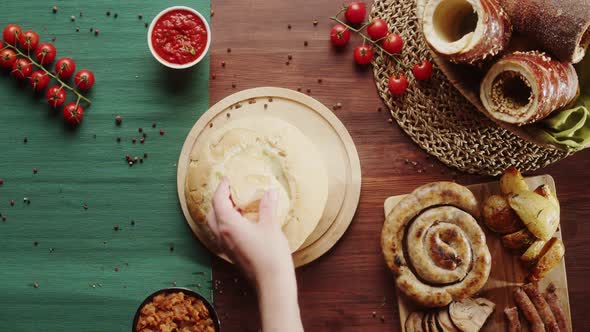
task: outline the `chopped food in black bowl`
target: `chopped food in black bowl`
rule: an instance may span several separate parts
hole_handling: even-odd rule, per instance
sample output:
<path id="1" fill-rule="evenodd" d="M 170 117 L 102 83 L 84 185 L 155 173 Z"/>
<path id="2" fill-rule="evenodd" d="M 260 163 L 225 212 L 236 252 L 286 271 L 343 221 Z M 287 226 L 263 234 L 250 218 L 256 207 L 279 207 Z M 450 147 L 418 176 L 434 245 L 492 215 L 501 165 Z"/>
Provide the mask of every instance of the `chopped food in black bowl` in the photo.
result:
<path id="1" fill-rule="evenodd" d="M 148 296 L 139 307 L 134 318 L 132 332 L 162 332 L 167 331 L 190 332 L 220 332 L 220 324 L 216 311 L 209 301 L 195 291 L 188 289 L 175 287 L 162 289 Z"/>

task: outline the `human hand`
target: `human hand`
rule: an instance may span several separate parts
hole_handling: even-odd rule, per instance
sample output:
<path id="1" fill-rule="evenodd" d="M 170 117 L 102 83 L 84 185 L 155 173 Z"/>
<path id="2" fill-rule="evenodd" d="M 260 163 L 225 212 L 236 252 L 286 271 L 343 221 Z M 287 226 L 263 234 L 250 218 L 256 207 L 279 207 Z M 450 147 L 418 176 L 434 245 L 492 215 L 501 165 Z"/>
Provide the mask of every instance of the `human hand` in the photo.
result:
<path id="1" fill-rule="evenodd" d="M 264 193 L 259 206 L 259 218 L 258 222 L 251 221 L 242 216 L 235 207 L 231 199 L 231 194 L 228 180 L 224 178 L 217 188 L 213 198 L 213 208 L 210 212 L 207 219 L 210 227 L 231 259 L 239 265 L 250 278 L 258 282 L 263 276 L 290 273 L 294 269 L 288 242 L 281 229 L 281 225 L 276 219 L 276 208 L 278 196 L 276 190 L 271 190 Z"/>
<path id="2" fill-rule="evenodd" d="M 278 197 L 276 190 L 266 191 L 260 202 L 258 223 L 251 221 L 242 216 L 235 207 L 231 199 L 231 193 L 228 181 L 225 177 L 217 188 L 213 198 L 213 208 L 210 212 L 207 219 L 210 227 L 219 240 L 226 252 L 256 284 L 260 308 L 263 331 L 302 332 L 303 330 L 297 296 L 297 287 L 293 262 L 288 242 L 282 231 L 280 223 L 276 219 L 276 208 Z"/>

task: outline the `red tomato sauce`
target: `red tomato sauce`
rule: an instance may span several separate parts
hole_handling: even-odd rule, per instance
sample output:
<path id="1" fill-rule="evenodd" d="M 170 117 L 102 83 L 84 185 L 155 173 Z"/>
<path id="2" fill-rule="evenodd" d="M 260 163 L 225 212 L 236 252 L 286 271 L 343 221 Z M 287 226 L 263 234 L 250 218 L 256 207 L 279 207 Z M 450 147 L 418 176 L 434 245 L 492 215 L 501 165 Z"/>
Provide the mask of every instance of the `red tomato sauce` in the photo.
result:
<path id="1" fill-rule="evenodd" d="M 189 11 L 180 9 L 171 11 L 166 13 L 159 18 L 154 27 L 151 38 L 153 48 L 160 57 L 166 61 L 175 64 L 184 64 L 189 63 L 199 58 L 205 50 L 207 43 L 207 31 L 204 22 L 195 14 Z"/>

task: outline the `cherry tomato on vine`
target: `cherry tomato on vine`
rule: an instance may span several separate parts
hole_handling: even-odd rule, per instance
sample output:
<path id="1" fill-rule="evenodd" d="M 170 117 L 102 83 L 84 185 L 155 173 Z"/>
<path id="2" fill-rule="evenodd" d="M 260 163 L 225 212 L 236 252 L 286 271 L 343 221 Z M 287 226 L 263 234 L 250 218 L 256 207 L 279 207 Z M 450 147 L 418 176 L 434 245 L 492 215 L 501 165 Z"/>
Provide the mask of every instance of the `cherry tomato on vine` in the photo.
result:
<path id="1" fill-rule="evenodd" d="M 408 86 L 408 82 L 404 74 L 398 75 L 400 76 L 393 75 L 389 78 L 388 87 L 391 94 L 395 96 L 401 95 L 407 90 Z"/>
<path id="2" fill-rule="evenodd" d="M 64 107 L 63 112 L 64 121 L 71 126 L 74 127 L 78 126 L 82 121 L 84 116 L 84 111 L 82 107 L 78 104 L 77 104 L 73 102 L 68 104 Z"/>
<path id="3" fill-rule="evenodd" d="M 64 80 L 68 79 L 74 74 L 76 67 L 75 62 L 70 58 L 61 58 L 56 62 L 55 69 L 58 77 Z"/>
<path id="4" fill-rule="evenodd" d="M 353 25 L 360 24 L 364 21 L 366 14 L 366 7 L 364 3 L 362 2 L 351 2 L 346 8 L 345 14 L 344 15 L 347 21 Z"/>
<path id="5" fill-rule="evenodd" d="M 45 71 L 41 70 L 37 70 L 32 73 L 30 77 L 30 84 L 36 92 L 37 91 L 41 91 L 43 90 L 49 85 L 50 81 L 50 77 Z"/>
<path id="6" fill-rule="evenodd" d="M 375 19 L 369 24 L 367 28 L 367 32 L 371 39 L 375 41 L 380 39 L 384 37 L 388 34 L 388 26 L 386 22 L 383 20 L 378 18 L 376 19 Z"/>
<path id="7" fill-rule="evenodd" d="M 402 38 L 399 34 L 393 33 L 389 33 L 386 37 L 386 38 L 381 41 L 381 45 L 384 50 L 392 54 L 396 54 L 401 52 L 403 48 L 404 44 L 404 42 Z"/>
<path id="8" fill-rule="evenodd" d="M 362 46 L 357 46 L 354 50 L 354 59 L 356 63 L 361 65 L 365 65 L 371 62 L 373 57 L 374 52 L 372 48 L 370 46 L 364 45 L 360 45 Z"/>
<path id="9" fill-rule="evenodd" d="M 341 24 L 336 24 L 338 25 L 333 26 L 330 33 L 330 36 L 332 44 L 336 46 L 341 47 L 347 44 L 350 39 L 350 32 L 345 26 Z"/>
<path id="10" fill-rule="evenodd" d="M 38 47 L 35 52 L 35 55 L 39 62 L 44 65 L 53 62 L 57 54 L 56 48 L 51 44 L 49 43 L 43 43 L 38 46 Z"/>
<path id="11" fill-rule="evenodd" d="M 27 78 L 31 75 L 33 68 L 32 64 L 28 59 L 24 58 L 18 58 L 14 63 L 12 69 L 12 73 L 15 78 L 19 79 L 23 79 Z"/>
<path id="12" fill-rule="evenodd" d="M 16 52 L 11 49 L 5 49 L 0 51 L 0 67 L 7 69 L 12 69 L 13 64 L 16 62 L 17 58 Z"/>
<path id="13" fill-rule="evenodd" d="M 79 71 L 76 75 L 74 80 L 77 87 L 82 90 L 88 90 L 93 86 L 95 82 L 95 78 L 93 73 L 88 70 L 84 69 Z"/>
<path id="14" fill-rule="evenodd" d="M 22 48 L 27 51 L 33 50 L 36 48 L 39 43 L 39 35 L 35 32 L 31 30 L 28 30 L 23 32 L 23 33 L 19 35 L 19 42 Z"/>
<path id="15" fill-rule="evenodd" d="M 431 62 L 427 60 L 424 60 L 418 64 L 415 64 L 412 69 L 414 76 L 416 79 L 421 81 L 426 80 L 431 77 L 431 76 L 433 72 L 433 66 Z"/>
<path id="16" fill-rule="evenodd" d="M 62 105 L 65 101 L 67 95 L 63 87 L 57 86 L 52 86 L 47 90 L 46 94 L 46 98 L 50 106 L 54 107 L 52 108 L 57 108 Z"/>
<path id="17" fill-rule="evenodd" d="M 16 45 L 22 32 L 21 27 L 15 24 L 8 24 L 3 31 L 3 38 L 5 42 L 12 45 Z"/>

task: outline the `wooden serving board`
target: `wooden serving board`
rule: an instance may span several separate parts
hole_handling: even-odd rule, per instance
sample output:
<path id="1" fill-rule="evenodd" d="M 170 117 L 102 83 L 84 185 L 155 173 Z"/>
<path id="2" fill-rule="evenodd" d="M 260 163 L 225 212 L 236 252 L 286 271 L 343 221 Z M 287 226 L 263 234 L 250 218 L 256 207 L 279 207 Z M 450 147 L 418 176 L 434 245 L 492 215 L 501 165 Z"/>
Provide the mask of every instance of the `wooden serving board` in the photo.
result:
<path id="1" fill-rule="evenodd" d="M 440 56 L 430 48 L 431 56 L 438 67 L 448 79 L 451 84 L 479 111 L 499 126 L 526 140 L 546 148 L 567 151 L 564 147 L 548 143 L 540 140 L 526 130 L 526 126 L 522 127 L 496 120 L 490 114 L 485 108 L 480 99 L 480 85 L 485 73 L 481 70 L 473 66 L 452 63 L 443 57 Z M 416 14 L 421 28 L 422 16 L 423 12 L 428 0 L 416 0 Z"/>
<path id="2" fill-rule="evenodd" d="M 492 266 L 490 276 L 487 283 L 478 295 L 486 298 L 497 304 L 494 312 L 481 331 L 506 331 L 506 320 L 503 311 L 506 307 L 515 306 L 512 294 L 514 287 L 522 284 L 528 272 L 521 264 L 518 255 L 503 247 L 500 240 L 500 236 L 487 230 L 485 226 L 481 225 L 486 235 L 486 239 L 492 258 Z M 571 315 L 569 301 L 565 262 L 563 261 L 539 283 L 540 290 L 544 291 L 549 283 L 553 283 L 556 287 L 559 298 L 569 321 L 568 325 L 571 330 Z M 498 181 L 489 183 L 467 186 L 481 202 L 491 195 L 500 193 Z M 405 323 L 407 316 L 413 312 L 422 309 L 398 291 L 398 301 L 402 331 L 405 331 Z M 543 184 L 549 185 L 552 191 L 556 193 L 555 183 L 552 177 L 548 175 L 543 175 L 525 179 L 531 189 Z M 388 215 L 405 195 L 388 197 L 384 204 L 385 215 Z M 523 331 L 529 331 L 528 324 L 521 313 L 520 315 Z M 561 238 L 561 233 L 559 228 L 554 236 Z"/>
<path id="3" fill-rule="evenodd" d="M 319 224 L 303 245 L 293 255 L 295 266 L 299 267 L 315 260 L 332 248 L 344 233 L 352 221 L 360 198 L 361 180 L 360 162 L 354 142 L 345 127 L 331 111 L 318 101 L 304 94 L 288 89 L 269 87 L 261 87 L 242 91 L 229 96 L 215 104 L 198 120 L 186 138 L 179 158 L 177 174 L 177 188 L 181 207 L 188 224 L 200 240 L 203 236 L 188 211 L 185 196 L 185 183 L 191 152 L 212 133 L 211 127 L 221 126 L 229 121 L 246 117 L 275 116 L 296 126 L 309 138 L 314 142 L 322 155 L 329 175 L 329 194 L 325 209 Z M 229 261 L 224 254 L 217 255 Z"/>

